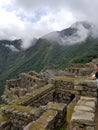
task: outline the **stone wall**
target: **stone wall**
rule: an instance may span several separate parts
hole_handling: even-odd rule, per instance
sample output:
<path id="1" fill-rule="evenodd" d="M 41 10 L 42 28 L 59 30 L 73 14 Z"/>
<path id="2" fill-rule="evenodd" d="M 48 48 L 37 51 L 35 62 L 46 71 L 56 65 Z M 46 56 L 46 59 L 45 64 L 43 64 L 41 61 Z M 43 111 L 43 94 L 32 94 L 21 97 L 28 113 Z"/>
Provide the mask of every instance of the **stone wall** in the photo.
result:
<path id="1" fill-rule="evenodd" d="M 30 99 L 23 102 L 22 101 L 22 105 L 28 106 L 27 105 L 34 107 L 38 107 L 42 105 L 46 105 L 50 100 L 50 102 L 52 101 L 61 103 L 65 103 L 67 104 L 71 102 L 71 95 L 74 94 L 74 81 L 60 80 L 56 80 L 56 78 L 53 82 L 53 87 L 51 87 L 41 94 L 36 96 L 38 97 L 34 98 L 36 97 L 33 97 Z"/>
<path id="2" fill-rule="evenodd" d="M 55 103 L 49 102 L 45 107 L 46 110 L 39 119 L 34 122 L 31 123 L 27 125 L 24 129 L 25 130 L 36 130 L 34 129 L 39 130 L 56 130 L 60 128 L 66 121 L 66 116 L 67 108 L 66 104 L 61 103 L 59 104 L 60 103 Z"/>
<path id="3" fill-rule="evenodd" d="M 0 126 L 0 130 L 9 130 L 11 125 L 10 121 L 5 121 L 1 123 Z"/>
<path id="4" fill-rule="evenodd" d="M 67 110 L 65 108 L 66 105 L 55 103 L 55 101 L 60 102 L 58 103 L 63 102 L 67 100 L 64 100 L 64 96 L 66 95 L 66 91 L 63 90 L 63 88 L 60 92 L 62 96 L 58 98 L 58 100 L 55 98 L 57 97 L 56 95 L 58 90 L 56 90 L 56 86 L 55 86 L 52 84 L 47 84 L 49 85 L 45 85 L 45 86 L 38 89 L 35 89 L 32 93 L 28 95 L 18 99 L 12 103 L 3 108 L 3 112 L 10 120 L 11 126 L 10 130 L 20 129 L 18 130 L 23 130 L 23 126 L 24 127 L 29 123 L 33 121 L 35 121 L 39 118 L 40 118 L 43 113 L 49 109 L 55 110 L 56 111 L 57 109 L 57 115 L 56 119 L 54 118 L 56 122 L 56 124 L 53 123 L 52 120 L 49 123 L 49 124 L 51 123 L 55 125 L 59 127 L 64 123 L 66 118 L 66 112 Z M 49 103 L 49 102 L 53 102 L 54 103 Z M 54 95 L 55 92 L 55 97 Z M 48 123 L 46 124 L 48 125 Z M 48 126 L 46 127 L 48 128 Z M 58 125 L 59 123 L 59 126 Z"/>
<path id="5" fill-rule="evenodd" d="M 97 87 L 97 82 L 94 80 L 82 80 L 80 81 L 76 81 L 75 84 L 74 88 L 76 97 L 77 97 L 77 101 L 80 97 L 80 96 L 84 96 L 93 97 L 97 97 L 97 91 L 96 93 Z"/>
<path id="6" fill-rule="evenodd" d="M 95 110 L 96 102 L 96 98 L 85 97 L 81 97 L 74 109 L 74 111 L 72 115 L 71 121 L 70 130 L 94 130 L 95 120 Z"/>
<path id="7" fill-rule="evenodd" d="M 81 80 L 81 82 L 78 78 L 64 77 L 55 76 L 51 81 L 52 82 L 47 84 L 47 80 L 43 79 L 44 78 L 40 75 L 31 71 L 32 72 L 26 73 L 28 74 L 22 73 L 19 77 L 19 79 L 15 80 L 11 80 L 7 82 L 5 94 L 9 100 L 9 101 L 12 100 L 12 102 L 9 102 L 2 110 L 3 114 L 7 116 L 8 120 L 11 124 L 6 126 L 4 130 L 10 130 L 6 127 L 10 127 L 10 129 L 11 130 L 43 130 L 56 130 L 66 123 L 66 119 L 67 107 L 70 102 L 71 102 L 73 97 L 76 96 L 76 99 L 78 102 L 73 114 L 71 122 L 71 130 L 86 130 L 88 129 L 93 130 L 93 125 L 95 110 L 95 98 L 90 98 L 92 95 L 92 97 L 96 97 L 96 85 L 97 87 L 96 81 Z M 88 121 L 87 116 L 84 120 L 84 116 L 81 116 L 81 112 L 83 114 L 84 111 L 85 115 L 89 116 L 89 120 Z M 89 98 L 82 97 L 80 96 L 88 96 Z M 88 122 L 90 123 L 90 121 L 92 125 L 89 125 Z M 16 96 L 17 94 L 17 97 L 13 97 Z M 14 100 L 11 99 L 16 99 Z M 7 91 L 7 95 L 6 94 Z"/>
<path id="8" fill-rule="evenodd" d="M 73 64 L 65 70 L 69 71 L 67 72 L 74 73 L 75 75 L 82 76 L 86 76 L 92 73 L 93 71 L 93 67 L 91 63 L 86 63 L 88 64 Z"/>
<path id="9" fill-rule="evenodd" d="M 18 79 L 7 80 L 6 83 L 5 89 L 3 97 L 3 101 L 4 100 L 8 103 L 20 97 L 24 96 L 28 93 L 32 93 L 30 92 L 33 91 L 33 90 L 41 87 L 48 83 L 47 80 L 42 78 L 39 74 L 35 73 L 33 71 L 26 73 L 22 73 L 20 74 Z"/>
<path id="10" fill-rule="evenodd" d="M 33 95 L 29 97 L 31 98 L 27 98 L 29 99 L 23 101 L 21 104 L 21 105 L 25 106 L 29 106 L 27 105 L 34 107 L 38 107 L 42 105 L 46 105 L 49 101 L 53 101 L 53 94 L 55 90 L 53 85 L 51 84 L 49 84 L 39 89 L 36 89 L 34 92 L 33 90 L 34 96 Z"/>
<path id="11" fill-rule="evenodd" d="M 59 80 L 57 79 L 54 80 L 55 90 L 54 97 L 54 101 L 59 102 L 65 103 L 66 101 L 67 104 L 71 102 L 71 95 L 74 94 L 74 81 L 69 80 L 71 81 L 60 79 Z"/>
<path id="12" fill-rule="evenodd" d="M 25 112 L 13 109 L 10 109 L 6 108 L 3 110 L 3 114 L 4 112 L 9 119 L 10 123 L 10 130 L 18 130 L 16 129 L 21 130 L 22 130 L 24 126 L 26 126 L 29 122 L 34 121 L 40 117 L 43 112 L 39 110 L 41 109 L 37 108 L 31 108 L 31 112 L 29 109 L 29 107 L 27 108 L 28 112 L 26 110 Z M 9 130 L 8 128 L 7 130 Z"/>

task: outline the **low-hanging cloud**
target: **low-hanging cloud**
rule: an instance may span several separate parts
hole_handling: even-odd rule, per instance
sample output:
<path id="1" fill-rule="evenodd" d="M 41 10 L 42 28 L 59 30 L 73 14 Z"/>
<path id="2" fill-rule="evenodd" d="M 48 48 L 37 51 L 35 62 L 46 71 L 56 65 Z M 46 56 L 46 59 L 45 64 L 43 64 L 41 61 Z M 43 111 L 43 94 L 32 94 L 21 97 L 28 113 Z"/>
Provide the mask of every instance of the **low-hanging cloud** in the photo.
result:
<path id="1" fill-rule="evenodd" d="M 53 32 L 46 35 L 41 38 L 43 38 L 53 42 L 53 41 L 58 43 L 62 45 L 70 45 L 83 42 L 88 38 L 88 36 L 92 37 L 94 36 L 93 31 L 93 27 L 91 23 L 86 22 L 82 21 L 84 22 L 77 22 L 74 24 L 69 28 L 62 31 Z M 70 32 L 69 34 L 66 32 Z"/>
<path id="2" fill-rule="evenodd" d="M 4 45 L 9 48 L 11 50 L 15 52 L 19 52 L 20 51 L 16 48 L 15 47 L 14 45 L 6 45 L 8 44 Z"/>
<path id="3" fill-rule="evenodd" d="M 63 42 L 60 42 L 64 45 L 68 44 L 69 45 L 70 45 L 83 42 L 89 37 L 87 36 L 92 36 L 92 27 L 88 28 L 86 28 L 84 27 L 82 22 L 78 23 L 76 23 L 70 27 L 73 29 L 76 29 L 76 32 L 69 36 L 66 36 L 66 35 L 60 40 Z"/>
<path id="4" fill-rule="evenodd" d="M 48 0 L 50 1 L 42 0 L 16 0 L 12 0 L 8 1 L 4 0 L 1 0 L 0 3 L 0 39 L 20 39 L 20 37 L 23 41 L 23 43 L 22 47 L 25 48 L 29 47 L 32 43 L 32 39 L 35 37 L 39 38 L 48 33 L 54 31 L 59 31 L 68 27 L 72 24 L 77 21 L 88 21 L 94 24 L 92 32 L 92 36 L 97 37 L 98 37 L 98 19 L 96 14 L 98 11 L 97 4 L 98 6 L 98 1 L 96 0 L 92 1 L 86 0 L 61 0 L 63 1 L 55 0 Z M 83 26 L 79 26 L 78 29 L 77 34 L 69 37 L 64 36 L 66 37 L 63 40 L 62 38 L 62 43 L 69 42 L 69 43 L 73 43 L 85 40 L 87 36 L 89 33 L 87 29 L 86 30 Z"/>

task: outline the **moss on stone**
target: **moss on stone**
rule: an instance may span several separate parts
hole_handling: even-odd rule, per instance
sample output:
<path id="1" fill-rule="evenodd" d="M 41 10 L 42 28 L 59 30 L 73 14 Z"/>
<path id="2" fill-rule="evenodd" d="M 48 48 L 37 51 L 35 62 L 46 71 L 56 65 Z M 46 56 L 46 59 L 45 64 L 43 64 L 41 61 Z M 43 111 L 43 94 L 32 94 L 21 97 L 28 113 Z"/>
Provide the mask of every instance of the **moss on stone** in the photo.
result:
<path id="1" fill-rule="evenodd" d="M 57 112 L 58 111 L 53 110 L 49 110 L 43 114 L 35 123 L 30 126 L 29 130 L 46 130 L 45 127 L 47 127 L 47 123 L 50 121 L 56 116 Z"/>
<path id="2" fill-rule="evenodd" d="M 6 121 L 8 121 L 8 117 L 4 115 L 0 115 L 0 124 Z"/>
<path id="3" fill-rule="evenodd" d="M 71 105 L 67 110 L 67 123 L 70 123 L 71 117 L 74 110 L 75 105 L 76 107 L 76 102 L 72 103 Z"/>
<path id="4" fill-rule="evenodd" d="M 7 106 L 8 110 L 9 109 L 15 108 L 14 109 L 19 111 L 22 112 L 27 112 L 27 113 L 31 111 L 32 108 L 31 107 L 27 107 L 19 105 L 20 104 L 23 102 L 27 101 L 39 94 L 42 93 L 42 92 L 47 90 L 48 89 L 53 87 L 53 85 L 51 84 L 49 84 L 45 86 L 35 90 L 30 94 L 32 95 L 28 95 L 22 98 L 17 100 L 13 103 Z"/>
<path id="5" fill-rule="evenodd" d="M 63 108 L 65 105 L 66 104 L 54 102 L 50 102 L 47 104 L 47 108 L 48 108 L 52 109 L 50 108 L 58 110 Z"/>
<path id="6" fill-rule="evenodd" d="M 28 113 L 33 109 L 31 107 L 27 107 L 15 104 L 8 106 L 8 109 L 14 108 L 14 109 L 19 111 L 22 112 Z"/>
<path id="7" fill-rule="evenodd" d="M 71 81 L 79 80 L 79 78 L 74 78 L 62 76 L 56 76 L 55 79 L 58 80 Z"/>

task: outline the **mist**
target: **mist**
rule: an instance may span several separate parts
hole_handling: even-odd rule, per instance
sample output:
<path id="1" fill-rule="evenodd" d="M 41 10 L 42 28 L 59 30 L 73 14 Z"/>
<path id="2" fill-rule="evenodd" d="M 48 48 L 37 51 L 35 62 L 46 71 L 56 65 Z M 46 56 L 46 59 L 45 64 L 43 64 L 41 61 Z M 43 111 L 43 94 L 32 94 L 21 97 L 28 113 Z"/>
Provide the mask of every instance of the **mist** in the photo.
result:
<path id="1" fill-rule="evenodd" d="M 16 49 L 14 45 L 4 45 L 7 47 L 11 50 L 15 52 L 19 52 L 19 51 L 17 48 Z"/>
<path id="2" fill-rule="evenodd" d="M 73 44 L 78 43 L 84 41 L 89 35 L 89 33 L 92 33 L 91 37 L 92 36 L 96 38 L 97 36 L 98 38 L 98 18 L 97 14 L 98 10 L 97 4 L 98 6 L 98 1 L 96 0 L 92 1 L 86 0 L 61 0 L 63 1 L 55 0 L 51 0 L 47 1 L 45 0 L 41 0 L 39 4 L 39 0 L 12 0 L 8 1 L 4 0 L 0 0 L 0 40 L 4 39 L 13 40 L 18 39 L 22 39 L 23 41 L 22 47 L 26 49 L 32 45 L 31 41 L 35 38 L 39 38 L 44 36 L 50 32 L 54 32 L 56 33 L 52 33 L 51 39 L 55 39 L 61 42 L 59 43 L 62 44 Z M 60 34 L 55 32 L 60 31 L 69 27 L 74 23 L 78 21 L 86 21 L 92 24 L 92 28 L 90 31 L 86 28 L 80 24 L 77 28 L 77 32 L 71 36 L 66 36 L 62 38 L 58 36 Z"/>

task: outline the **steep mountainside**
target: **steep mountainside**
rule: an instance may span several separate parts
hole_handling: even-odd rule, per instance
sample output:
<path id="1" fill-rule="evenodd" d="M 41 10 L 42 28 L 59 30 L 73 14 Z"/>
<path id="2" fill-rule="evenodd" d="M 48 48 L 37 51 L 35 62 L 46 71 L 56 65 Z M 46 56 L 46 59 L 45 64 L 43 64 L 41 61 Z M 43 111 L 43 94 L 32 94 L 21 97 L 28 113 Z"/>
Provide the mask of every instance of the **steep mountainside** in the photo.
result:
<path id="1" fill-rule="evenodd" d="M 55 32 L 48 34 L 45 36 L 37 40 L 36 44 L 32 45 L 32 46 L 25 50 L 21 49 L 21 47 L 22 41 L 20 40 L 9 41 L 5 40 L 0 41 L 0 92 L 2 95 L 2 93 L 4 89 L 4 84 L 7 78 L 8 79 L 13 78 L 17 76 L 20 72 L 25 72 L 31 70 L 35 70 L 39 72 L 40 71 L 46 68 L 64 69 L 66 66 L 72 63 L 85 63 L 90 61 L 94 58 L 97 58 L 98 56 L 98 38 L 94 39 L 90 36 L 90 32 L 92 31 L 88 31 L 86 30 L 91 30 L 91 27 L 87 24 L 82 23 L 82 29 L 85 28 L 88 35 L 85 39 L 85 41 L 83 41 L 84 39 L 83 39 L 79 41 L 79 38 L 81 39 L 82 34 L 80 33 L 76 24 L 72 27 L 64 30 L 60 32 Z M 77 41 L 75 44 L 75 39 L 77 39 L 77 37 L 79 37 Z M 72 41 L 73 39 L 74 41 L 74 42 Z M 79 27 L 80 29 L 80 24 Z"/>

